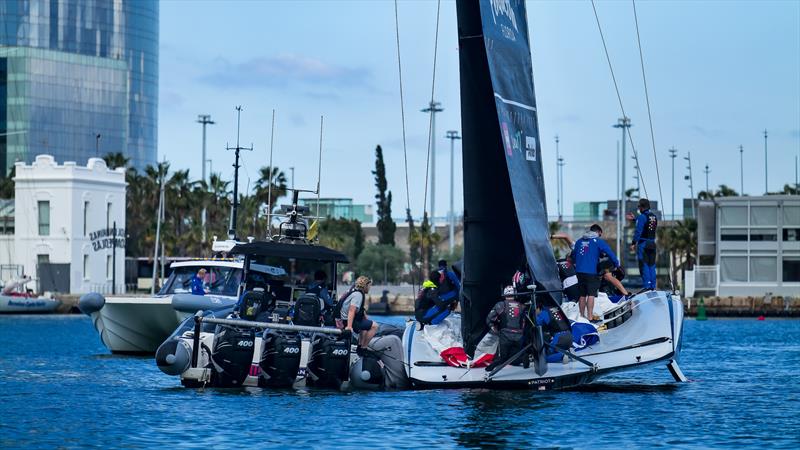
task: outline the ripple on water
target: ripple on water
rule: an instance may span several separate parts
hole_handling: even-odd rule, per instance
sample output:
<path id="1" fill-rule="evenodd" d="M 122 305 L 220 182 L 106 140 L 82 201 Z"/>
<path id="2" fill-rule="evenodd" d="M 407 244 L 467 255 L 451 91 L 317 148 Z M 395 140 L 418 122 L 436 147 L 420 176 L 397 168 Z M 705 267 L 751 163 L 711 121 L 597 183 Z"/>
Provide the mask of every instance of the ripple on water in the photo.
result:
<path id="1" fill-rule="evenodd" d="M 692 383 L 674 384 L 663 366 L 615 374 L 593 384 L 559 392 L 468 390 L 341 393 L 314 389 L 275 391 L 250 388 L 189 390 L 180 387 L 178 379 L 163 375 L 149 357 L 112 356 L 101 346 L 88 318 L 49 317 L 0 318 L 0 446 L 5 447 L 215 447 L 340 447 L 377 448 L 527 447 L 602 448 L 671 446 L 684 447 L 772 447 L 795 448 L 800 446 L 799 428 L 800 390 L 795 376 L 800 368 L 800 321 L 687 321 L 681 366 Z"/>

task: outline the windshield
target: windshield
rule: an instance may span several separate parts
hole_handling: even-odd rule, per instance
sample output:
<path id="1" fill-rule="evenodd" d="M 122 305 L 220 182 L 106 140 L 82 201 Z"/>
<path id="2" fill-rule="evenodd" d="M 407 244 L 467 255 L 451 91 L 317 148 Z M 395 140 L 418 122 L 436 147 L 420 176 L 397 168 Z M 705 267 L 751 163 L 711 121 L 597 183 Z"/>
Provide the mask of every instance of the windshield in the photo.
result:
<path id="1" fill-rule="evenodd" d="M 182 293 L 191 293 L 191 280 L 202 267 L 207 271 L 203 279 L 203 287 L 206 294 L 229 296 L 236 296 L 241 279 L 242 273 L 242 269 L 231 267 L 207 266 L 186 266 L 182 267 L 175 267 L 163 287 L 159 292 L 159 295 L 166 295 Z"/>

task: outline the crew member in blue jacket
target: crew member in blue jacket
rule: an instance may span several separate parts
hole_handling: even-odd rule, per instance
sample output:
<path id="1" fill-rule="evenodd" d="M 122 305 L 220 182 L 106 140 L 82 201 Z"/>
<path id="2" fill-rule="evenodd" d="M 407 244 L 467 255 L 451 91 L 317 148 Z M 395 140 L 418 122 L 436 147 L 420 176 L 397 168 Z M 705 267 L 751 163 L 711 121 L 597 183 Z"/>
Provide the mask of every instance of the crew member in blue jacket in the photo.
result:
<path id="1" fill-rule="evenodd" d="M 442 259 L 438 261 L 438 271 L 441 275 L 439 285 L 439 297 L 441 301 L 454 303 L 458 298 L 461 286 L 458 276 L 452 271 L 448 269 L 447 261 Z"/>
<path id="2" fill-rule="evenodd" d="M 645 198 L 640 198 L 638 205 L 639 215 L 636 219 L 636 227 L 631 246 L 632 250 L 636 251 L 639 269 L 643 282 L 644 289 L 656 289 L 656 243 L 655 243 L 658 220 L 655 214 L 650 211 L 650 204 L 649 200 Z"/>
<path id="3" fill-rule="evenodd" d="M 194 295 L 205 295 L 204 283 L 207 272 L 205 268 L 200 268 L 196 274 L 191 279 L 190 283 L 191 293 Z"/>
<path id="4" fill-rule="evenodd" d="M 619 267 L 620 263 L 615 254 L 604 240 L 600 239 L 602 235 L 602 228 L 594 223 L 586 234 L 575 242 L 572 254 L 579 286 L 579 311 L 581 315 L 591 321 L 595 298 L 597 295 L 600 284 L 600 276 L 598 272 L 598 263 L 601 256 L 606 255 L 613 263 L 615 267 Z"/>

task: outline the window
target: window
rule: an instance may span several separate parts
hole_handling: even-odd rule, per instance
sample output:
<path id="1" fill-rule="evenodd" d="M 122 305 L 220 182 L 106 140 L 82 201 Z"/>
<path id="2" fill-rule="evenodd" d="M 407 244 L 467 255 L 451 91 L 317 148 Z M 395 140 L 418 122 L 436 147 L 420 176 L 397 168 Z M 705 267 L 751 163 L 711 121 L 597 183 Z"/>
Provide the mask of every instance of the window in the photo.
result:
<path id="1" fill-rule="evenodd" d="M 784 205 L 783 210 L 783 226 L 800 226 L 800 206 L 788 205 Z"/>
<path id="2" fill-rule="evenodd" d="M 777 241 L 777 230 L 752 229 L 751 228 L 750 235 L 750 241 Z"/>
<path id="3" fill-rule="evenodd" d="M 800 256 L 796 256 L 794 257 L 784 257 L 783 261 L 782 280 L 785 282 L 800 282 Z"/>
<path id="4" fill-rule="evenodd" d="M 89 203 L 88 201 L 84 201 L 83 214 L 83 232 L 84 236 L 88 236 L 88 219 Z"/>
<path id="5" fill-rule="evenodd" d="M 41 236 L 50 236 L 50 205 L 49 201 L 38 201 L 38 234 Z"/>
<path id="6" fill-rule="evenodd" d="M 50 262 L 49 258 L 49 254 L 38 254 L 37 257 L 37 265 L 46 264 Z"/>
<path id="7" fill-rule="evenodd" d="M 800 228 L 783 228 L 783 241 L 800 241 Z"/>
<path id="8" fill-rule="evenodd" d="M 725 226 L 748 226 L 747 213 L 747 206 L 720 206 L 720 225 Z"/>
<path id="9" fill-rule="evenodd" d="M 750 222 L 751 226 L 777 226 L 777 206 L 751 206 L 750 213 Z"/>
<path id="10" fill-rule="evenodd" d="M 113 264 L 112 255 L 107 255 L 106 268 L 106 273 L 107 279 L 112 279 L 113 277 Z"/>
<path id="11" fill-rule="evenodd" d="M 732 229 L 720 229 L 721 236 L 720 237 L 721 241 L 748 241 L 748 236 L 747 229 L 743 228 L 736 228 Z"/>
<path id="12" fill-rule="evenodd" d="M 747 256 L 725 256 L 720 258 L 721 262 L 720 267 L 720 277 L 722 281 L 747 282 Z"/>
<path id="13" fill-rule="evenodd" d="M 750 281 L 767 282 L 773 282 L 777 281 L 777 257 L 773 256 L 750 256 Z"/>
<path id="14" fill-rule="evenodd" d="M 89 255 L 84 253 L 83 258 L 83 279 L 86 280 L 90 279 L 89 272 Z"/>

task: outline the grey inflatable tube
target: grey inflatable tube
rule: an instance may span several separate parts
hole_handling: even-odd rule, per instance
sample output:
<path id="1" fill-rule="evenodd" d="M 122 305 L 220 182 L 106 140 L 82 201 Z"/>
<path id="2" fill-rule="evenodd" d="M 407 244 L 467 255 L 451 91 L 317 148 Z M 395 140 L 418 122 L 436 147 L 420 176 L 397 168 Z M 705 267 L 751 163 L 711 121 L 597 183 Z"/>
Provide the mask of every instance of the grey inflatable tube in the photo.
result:
<path id="1" fill-rule="evenodd" d="M 81 296 L 79 300 L 78 307 L 83 314 L 90 315 L 93 313 L 98 311 L 104 307 L 105 302 L 105 298 L 101 294 L 92 292 L 94 293 L 88 293 Z"/>

